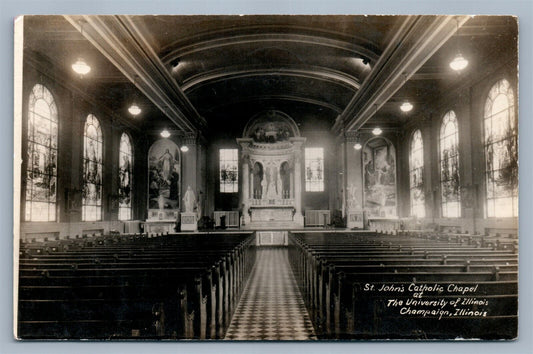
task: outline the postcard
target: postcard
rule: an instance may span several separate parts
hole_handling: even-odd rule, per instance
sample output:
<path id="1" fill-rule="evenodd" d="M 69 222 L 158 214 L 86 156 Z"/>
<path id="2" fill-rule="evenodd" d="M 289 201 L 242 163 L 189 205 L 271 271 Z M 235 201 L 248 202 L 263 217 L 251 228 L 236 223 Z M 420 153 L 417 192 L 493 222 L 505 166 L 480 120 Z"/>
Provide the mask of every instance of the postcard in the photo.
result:
<path id="1" fill-rule="evenodd" d="M 232 341 L 513 340 L 518 336 L 518 17 L 508 16 L 440 15 L 27 15 L 15 20 L 14 297 L 14 337 L 19 340 L 228 340 Z"/>

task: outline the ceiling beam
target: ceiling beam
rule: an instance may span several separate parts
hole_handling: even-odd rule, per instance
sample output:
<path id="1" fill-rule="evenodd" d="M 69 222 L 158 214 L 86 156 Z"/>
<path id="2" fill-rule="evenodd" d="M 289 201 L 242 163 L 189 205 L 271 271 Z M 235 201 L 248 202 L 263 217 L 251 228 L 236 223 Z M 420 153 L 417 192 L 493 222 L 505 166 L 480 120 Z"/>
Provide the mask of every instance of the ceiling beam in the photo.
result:
<path id="1" fill-rule="evenodd" d="M 344 86 L 349 89 L 356 91 L 360 86 L 359 79 L 340 71 L 334 70 L 324 67 L 316 67 L 318 66 L 307 67 L 302 64 L 297 66 L 285 66 L 281 68 L 249 67 L 250 68 L 236 67 L 227 67 L 215 70 L 207 71 L 193 77 L 183 82 L 182 86 L 183 92 L 194 91 L 199 87 L 207 83 L 211 84 L 223 80 L 229 80 L 241 78 L 272 75 L 301 77 L 325 81 Z"/>
<path id="2" fill-rule="evenodd" d="M 136 85 L 138 89 L 158 107 L 178 128 L 188 132 L 195 132 L 207 124 L 204 118 L 200 116 L 149 44 L 144 35 L 131 20 L 128 16 L 105 16 L 68 15 L 64 17 L 131 81 Z"/>
<path id="3" fill-rule="evenodd" d="M 257 101 L 284 101 L 304 103 L 321 107 L 325 108 L 332 111 L 336 114 L 340 114 L 342 112 L 342 108 L 325 101 L 291 95 L 285 95 L 280 94 L 278 95 L 264 95 L 242 96 L 237 96 L 230 100 L 226 100 L 222 103 L 218 103 L 213 105 L 206 109 L 206 110 L 214 112 L 228 106 L 238 104 L 243 104 L 248 102 Z"/>
<path id="4" fill-rule="evenodd" d="M 446 72 L 440 72 L 426 73 L 418 72 L 412 75 L 410 79 L 411 81 L 416 80 L 443 80 L 455 77 L 457 76 L 457 73 L 453 73 L 448 70 L 444 71 Z"/>
<path id="5" fill-rule="evenodd" d="M 180 58 L 197 53 L 202 51 L 218 49 L 229 46 L 248 45 L 260 43 L 264 45 L 278 43 L 285 44 L 289 43 L 306 44 L 315 47 L 327 47 L 348 52 L 356 56 L 362 56 L 368 58 L 372 63 L 380 56 L 373 51 L 361 45 L 345 41 L 323 37 L 309 35 L 293 34 L 265 33 L 260 34 L 234 35 L 232 36 L 207 40 L 184 46 L 178 47 L 165 55 L 162 59 L 164 63 L 169 63 L 176 58 Z"/>
<path id="6" fill-rule="evenodd" d="M 367 122 L 405 83 L 456 31 L 458 26 L 460 26 L 468 20 L 470 16 L 406 16 L 377 62 L 373 65 L 372 70 L 342 113 L 338 117 L 332 129 L 336 133 L 349 130 L 357 130 Z"/>

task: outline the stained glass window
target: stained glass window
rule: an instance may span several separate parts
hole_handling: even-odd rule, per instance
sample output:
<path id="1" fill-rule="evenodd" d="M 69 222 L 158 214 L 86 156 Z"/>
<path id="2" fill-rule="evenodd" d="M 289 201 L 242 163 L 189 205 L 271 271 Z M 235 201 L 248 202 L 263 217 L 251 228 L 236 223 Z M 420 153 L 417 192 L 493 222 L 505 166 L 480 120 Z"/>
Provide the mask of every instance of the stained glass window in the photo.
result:
<path id="1" fill-rule="evenodd" d="M 410 190 L 411 212 L 411 216 L 421 217 L 425 217 L 425 200 L 424 189 L 423 170 L 424 166 L 423 155 L 423 142 L 422 135 L 420 130 L 416 130 L 412 136 L 410 144 L 409 166 L 410 172 Z"/>
<path id="2" fill-rule="evenodd" d="M 120 140 L 119 155 L 119 220 L 131 220 L 132 216 L 132 175 L 133 155 L 131 141 L 129 137 L 126 133 L 123 133 Z"/>
<path id="3" fill-rule="evenodd" d="M 440 150 L 440 167 L 441 197 L 442 217 L 461 217 L 461 211 L 460 189 L 459 174 L 458 128 L 456 116 L 453 111 L 449 111 L 444 116 L 440 130 L 439 146 Z"/>
<path id="4" fill-rule="evenodd" d="M 504 79 L 496 83 L 489 92 L 484 109 L 484 129 L 486 172 L 486 213 L 488 217 L 512 217 L 518 215 L 518 161 L 517 140 L 518 134 L 513 91 L 508 81 Z"/>
<path id="5" fill-rule="evenodd" d="M 92 114 L 87 117 L 84 130 L 83 170 L 82 212 L 82 219 L 85 221 L 97 221 L 102 220 L 102 187 L 103 165 L 103 138 L 99 120 Z"/>
<path id="6" fill-rule="evenodd" d="M 28 112 L 28 134 L 25 205 L 25 221 L 56 221 L 57 169 L 58 139 L 58 119 L 57 108 L 53 96 L 45 86 L 37 84 L 33 88 L 30 94 Z"/>
<path id="7" fill-rule="evenodd" d="M 323 148 L 305 148 L 305 190 L 309 192 L 320 192 L 324 191 L 324 165 Z"/>
<path id="8" fill-rule="evenodd" d="M 234 193 L 238 192 L 238 149 L 220 149 L 220 166 L 219 170 L 220 174 L 220 193 Z"/>

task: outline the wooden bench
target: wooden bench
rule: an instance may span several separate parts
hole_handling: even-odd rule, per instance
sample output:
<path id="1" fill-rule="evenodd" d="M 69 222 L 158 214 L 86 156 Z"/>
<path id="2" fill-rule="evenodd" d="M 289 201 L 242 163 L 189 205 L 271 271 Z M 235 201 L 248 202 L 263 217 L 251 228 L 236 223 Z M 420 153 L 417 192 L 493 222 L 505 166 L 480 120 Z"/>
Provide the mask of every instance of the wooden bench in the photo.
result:
<path id="1" fill-rule="evenodd" d="M 222 338 L 229 324 L 232 312 L 236 306 L 245 280 L 255 261 L 255 250 L 251 233 L 244 236 L 222 238 L 193 236 L 184 238 L 180 236 L 152 238 L 142 236 L 124 237 L 111 241 L 111 238 L 98 237 L 89 246 L 86 242 L 63 252 L 55 239 L 54 244 L 32 245 L 33 250 L 49 250 L 53 252 L 21 252 L 25 257 L 20 259 L 19 282 L 19 336 L 23 338 L 129 338 L 137 336 L 144 338 Z M 203 255 L 205 244 L 210 246 Z M 70 239 L 61 244 L 72 244 Z"/>
<path id="2" fill-rule="evenodd" d="M 317 333 L 322 338 L 390 338 L 391 333 L 398 333 L 398 338 L 452 338 L 457 334 L 456 328 L 465 328 L 463 336 L 492 338 L 494 331 L 481 331 L 475 328 L 489 328 L 494 325 L 512 325 L 501 335 L 505 338 L 511 338 L 516 335 L 517 292 L 516 286 L 518 266 L 516 250 L 460 244 L 451 241 L 425 238 L 420 235 L 414 237 L 382 235 L 338 235 L 291 233 L 289 240 L 290 261 Z M 372 293 L 363 293 L 355 291 L 361 283 L 384 284 L 408 284 L 425 282 L 475 284 L 484 283 L 484 292 L 479 293 L 498 305 L 491 305 L 489 318 L 475 319 L 469 322 L 465 316 L 444 319 L 445 325 L 436 325 L 434 319 L 426 317 L 422 319 L 388 313 L 384 316 L 379 315 L 383 309 L 383 298 Z M 433 330 L 444 330 L 448 326 L 453 329 L 434 335 Z M 508 291 L 504 288 L 514 283 Z M 497 312 L 500 304 L 504 310 Z"/>

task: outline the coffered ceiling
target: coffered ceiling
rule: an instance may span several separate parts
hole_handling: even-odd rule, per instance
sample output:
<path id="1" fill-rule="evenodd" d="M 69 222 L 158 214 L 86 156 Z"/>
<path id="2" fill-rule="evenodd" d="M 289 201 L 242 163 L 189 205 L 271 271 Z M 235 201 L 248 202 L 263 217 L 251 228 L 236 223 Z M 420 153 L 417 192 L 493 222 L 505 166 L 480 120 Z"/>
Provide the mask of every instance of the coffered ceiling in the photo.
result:
<path id="1" fill-rule="evenodd" d="M 185 132 L 200 131 L 205 134 L 224 131 L 237 134 L 251 116 L 264 109 L 279 109 L 293 117 L 300 126 L 310 129 L 329 129 L 336 134 L 370 125 L 398 128 L 413 116 L 429 106 L 441 94 L 490 69 L 491 63 L 506 60 L 515 60 L 517 31 L 516 22 L 511 17 L 423 16 L 82 16 L 25 16 L 25 52 L 37 62 L 49 62 L 64 74 L 64 79 L 104 104 L 108 111 L 137 129 L 153 130 L 170 125 Z M 458 49 L 469 61 L 469 66 L 459 75 L 447 66 Z M 70 65 L 80 56 L 93 68 L 87 76 L 81 77 L 70 70 Z M 138 118 L 128 115 L 127 108 L 134 98 L 144 111 Z M 412 102 L 415 108 L 407 115 L 397 108 L 405 100 Z"/>

